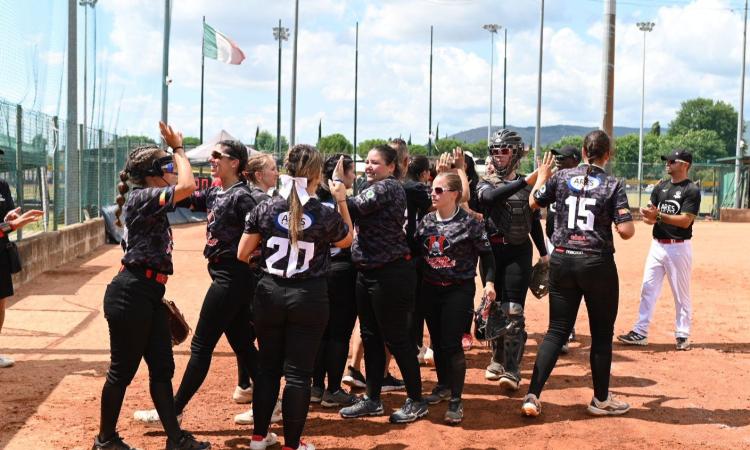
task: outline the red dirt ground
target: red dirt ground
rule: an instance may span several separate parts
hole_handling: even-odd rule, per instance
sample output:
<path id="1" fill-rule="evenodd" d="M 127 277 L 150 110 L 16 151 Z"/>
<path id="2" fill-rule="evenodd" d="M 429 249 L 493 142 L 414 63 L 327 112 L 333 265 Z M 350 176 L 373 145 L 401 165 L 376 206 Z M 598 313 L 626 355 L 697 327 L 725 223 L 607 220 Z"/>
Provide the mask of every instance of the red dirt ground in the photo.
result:
<path id="1" fill-rule="evenodd" d="M 692 352 L 675 352 L 673 336 L 674 308 L 669 288 L 665 285 L 646 348 L 615 346 L 611 385 L 613 391 L 633 405 L 629 414 L 616 418 L 592 418 L 584 412 L 592 393 L 588 361 L 589 337 L 585 307 L 579 315 L 578 337 L 568 356 L 562 356 L 542 396 L 543 415 L 530 421 L 519 416 L 520 400 L 526 390 L 537 347 L 547 326 L 547 302 L 529 297 L 527 310 L 529 338 L 523 366 L 524 383 L 519 391 L 508 396 L 482 377 L 489 356 L 486 348 L 476 347 L 468 353 L 468 370 L 465 394 L 465 420 L 458 428 L 441 424 L 446 403 L 432 407 L 427 419 L 405 426 L 388 425 L 386 416 L 364 420 L 342 421 L 334 411 L 312 406 L 304 437 L 319 448 L 340 449 L 577 448 L 750 448 L 750 336 L 747 325 L 750 318 L 750 280 L 741 272 L 750 262 L 747 244 L 737 237 L 750 235 L 750 225 L 705 222 L 695 225 L 693 288 L 694 315 Z M 104 289 L 119 266 L 120 248 L 108 245 L 85 259 L 46 273 L 20 289 L 10 303 L 0 343 L 0 353 L 16 358 L 16 367 L 0 370 L 0 449 L 89 449 L 97 431 L 100 393 L 108 363 L 108 333 L 101 309 Z M 250 428 L 233 424 L 232 417 L 246 407 L 230 401 L 236 375 L 235 359 L 223 338 L 216 351 L 209 377 L 188 408 L 182 425 L 218 448 L 249 448 Z M 209 280 L 201 253 L 204 238 L 203 225 L 188 225 L 175 229 L 175 265 L 178 273 L 168 283 L 167 296 L 177 302 L 191 324 L 195 323 Z M 649 244 L 650 228 L 638 223 L 634 240 L 616 243 L 621 286 L 620 312 L 614 332 L 628 332 L 636 317 L 642 270 Z M 147 429 L 132 422 L 133 410 L 152 407 L 148 394 L 146 369 L 143 363 L 127 394 L 118 431 L 132 444 L 147 449 L 164 448 L 164 432 Z M 188 342 L 175 349 L 177 369 L 174 384 L 178 384 L 189 355 Z M 384 394 L 386 410 L 400 406 L 404 393 Z M 434 368 L 422 368 L 425 392 L 435 386 Z M 272 429 L 281 435 L 280 425 Z"/>

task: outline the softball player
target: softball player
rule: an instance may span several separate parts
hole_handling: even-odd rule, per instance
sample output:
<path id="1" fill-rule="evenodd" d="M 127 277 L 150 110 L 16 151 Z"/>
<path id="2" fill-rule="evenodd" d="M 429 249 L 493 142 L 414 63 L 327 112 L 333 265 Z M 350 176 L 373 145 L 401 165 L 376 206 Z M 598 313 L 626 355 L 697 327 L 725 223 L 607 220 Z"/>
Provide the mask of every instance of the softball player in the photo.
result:
<path id="1" fill-rule="evenodd" d="M 172 256 L 172 234 L 167 215 L 179 201 L 188 198 L 195 189 L 195 185 L 190 164 L 184 154 L 181 133 L 174 132 L 170 126 L 160 122 L 162 137 L 174 151 L 173 157 L 156 146 L 138 147 L 129 154 L 125 169 L 120 173 L 116 217 L 119 225 L 121 211 L 125 214 L 124 253 L 121 270 L 107 287 L 104 299 L 104 314 L 109 326 L 111 362 L 102 392 L 100 429 L 93 446 L 93 450 L 108 449 L 127 450 L 131 449 L 115 431 L 126 389 L 137 371 L 141 358 L 145 359 L 149 369 L 150 393 L 167 436 L 166 449 L 196 450 L 210 448 L 210 443 L 197 441 L 193 436 L 180 428 L 176 414 L 171 381 L 175 369 L 166 307 L 162 301 L 168 276 L 173 273 Z M 125 201 L 124 195 L 128 190 L 128 180 L 135 188 Z"/>
<path id="2" fill-rule="evenodd" d="M 692 313 L 690 293 L 690 279 L 692 263 L 692 225 L 700 209 L 701 191 L 688 177 L 688 172 L 692 164 L 692 154 L 685 150 L 677 149 L 668 155 L 660 157 L 666 162 L 666 170 L 671 179 L 661 181 L 652 191 L 649 205 L 641 210 L 645 222 L 653 227 L 652 235 L 653 239 L 645 265 L 639 311 L 639 318 L 631 332 L 617 337 L 620 342 L 631 345 L 647 345 L 648 329 L 653 316 L 654 308 L 666 274 L 673 292 L 676 312 L 676 329 L 675 333 L 677 350 L 688 350 L 690 346 L 689 339 Z"/>
<path id="3" fill-rule="evenodd" d="M 466 362 L 461 340 L 467 323 L 473 317 L 476 265 L 480 256 L 486 270 L 485 295 L 493 302 L 495 298 L 494 282 L 495 270 L 492 250 L 483 224 L 472 217 L 461 206 L 463 190 L 461 178 L 455 173 L 440 173 L 433 182 L 431 201 L 437 211 L 426 214 L 416 230 L 415 239 L 419 244 L 420 264 L 423 275 L 421 290 L 420 305 L 424 312 L 433 348 L 438 384 L 425 399 L 430 404 L 436 404 L 443 400 L 450 399 L 444 421 L 452 425 L 463 421 L 463 407 L 461 399 L 466 371 Z"/>
<path id="4" fill-rule="evenodd" d="M 352 228 L 346 204 L 346 189 L 343 183 L 330 181 L 328 185 L 339 208 L 339 213 L 323 205 L 314 197 L 322 172 L 322 157 L 315 147 L 307 145 L 295 145 L 287 154 L 285 165 L 287 175 L 281 175 L 282 185 L 279 194 L 255 208 L 248 216 L 243 236 L 238 251 L 238 258 L 247 261 L 256 247 L 261 246 L 260 265 L 265 273 L 257 286 L 254 302 L 255 325 L 259 344 L 259 362 L 253 401 L 254 424 L 251 449 L 262 449 L 277 442 L 276 434 L 268 432 L 273 410 L 277 400 L 282 372 L 286 380 L 282 402 L 285 443 L 284 449 L 314 450 L 314 446 L 300 441 L 310 402 L 311 380 L 316 356 L 329 316 L 326 274 L 329 269 L 331 244 L 341 248 L 350 246 L 352 239 Z M 335 178 L 340 179 L 343 171 L 339 162 Z"/>
<path id="5" fill-rule="evenodd" d="M 548 259 L 539 212 L 529 209 L 528 198 L 537 176 L 535 172 L 525 177 L 516 173 L 517 168 L 524 153 L 524 146 L 520 135 L 504 128 L 496 133 L 489 148 L 493 173 L 478 183 L 478 197 L 488 224 L 497 273 L 496 279 L 502 311 L 516 324 L 507 335 L 492 342 L 493 354 L 484 376 L 489 380 L 500 380 L 500 386 L 512 390 L 517 390 L 521 380 L 520 365 L 527 337 L 525 329 L 524 308 L 532 267 L 532 245 L 529 239 L 530 234 L 543 261 Z"/>
<path id="6" fill-rule="evenodd" d="M 392 147 L 383 145 L 370 150 L 367 157 L 365 170 L 369 186 L 358 195 L 346 200 L 357 228 L 357 234 L 352 247 L 352 259 L 358 270 L 356 286 L 357 310 L 360 323 L 360 331 L 365 350 L 364 354 L 366 373 L 366 395 L 353 405 L 340 410 L 340 415 L 345 418 L 381 415 L 384 411 L 380 397 L 384 371 L 386 367 L 384 344 L 388 346 L 403 375 L 408 397 L 403 407 L 389 416 L 392 423 L 412 422 L 428 414 L 427 403 L 422 399 L 420 374 L 416 348 L 410 332 L 411 318 L 414 311 L 416 274 L 403 228 L 407 197 L 399 180 L 401 170 L 397 160 L 397 152 Z"/>
<path id="7" fill-rule="evenodd" d="M 603 168 L 610 157 L 610 140 L 606 133 L 597 129 L 585 136 L 583 147 L 583 156 L 586 163 L 573 169 L 559 171 L 552 175 L 553 157 L 551 153 L 546 154 L 529 201 L 532 209 L 556 204 L 555 229 L 552 240 L 555 247 L 550 261 L 549 314 L 548 330 L 538 350 L 528 393 L 523 400 L 522 413 L 527 416 L 538 416 L 541 411 L 540 394 L 557 361 L 561 348 L 568 338 L 575 322 L 582 296 L 586 302 L 592 340 L 590 360 L 595 395 L 588 406 L 588 413 L 595 415 L 617 415 L 627 413 L 630 405 L 613 397 L 609 390 L 613 328 L 617 313 L 619 297 L 619 281 L 613 253 L 612 223 L 622 239 L 630 239 L 635 232 L 623 183 L 605 172 Z"/>

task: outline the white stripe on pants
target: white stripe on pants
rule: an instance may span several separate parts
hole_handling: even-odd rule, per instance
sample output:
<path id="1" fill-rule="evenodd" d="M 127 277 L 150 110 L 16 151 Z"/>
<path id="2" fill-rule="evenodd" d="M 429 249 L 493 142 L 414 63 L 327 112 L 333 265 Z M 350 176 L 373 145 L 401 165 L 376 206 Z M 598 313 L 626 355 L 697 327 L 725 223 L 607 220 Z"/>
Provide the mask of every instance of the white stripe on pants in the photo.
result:
<path id="1" fill-rule="evenodd" d="M 687 240 L 681 243 L 673 243 L 669 244 L 661 243 L 653 239 L 645 265 L 639 310 L 639 318 L 633 330 L 642 335 L 647 336 L 650 323 L 652 319 L 655 305 L 660 293 L 664 277 L 666 275 L 672 291 L 675 303 L 675 337 L 689 337 L 692 312 L 690 292 L 690 281 L 692 261 L 692 248 L 691 241 Z"/>

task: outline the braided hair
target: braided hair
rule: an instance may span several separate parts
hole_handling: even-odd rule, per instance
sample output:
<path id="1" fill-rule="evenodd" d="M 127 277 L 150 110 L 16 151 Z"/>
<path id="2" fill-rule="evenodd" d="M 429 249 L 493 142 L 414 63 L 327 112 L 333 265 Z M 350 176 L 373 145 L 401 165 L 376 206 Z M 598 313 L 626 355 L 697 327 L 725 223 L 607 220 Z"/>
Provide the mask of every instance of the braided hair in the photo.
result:
<path id="1" fill-rule="evenodd" d="M 284 166 L 289 176 L 296 177 L 307 177 L 308 183 L 319 180 L 322 175 L 323 159 L 322 154 L 313 146 L 305 144 L 297 144 L 291 148 L 285 157 Z M 296 189 L 292 189 L 288 202 L 289 210 L 288 233 L 291 244 L 295 246 L 297 242 L 302 236 L 301 223 L 303 206 L 296 192 Z"/>
<path id="2" fill-rule="evenodd" d="M 272 155 L 264 153 L 259 153 L 249 157 L 246 165 L 247 177 L 251 183 L 258 185 L 258 180 L 255 174 L 257 172 L 262 171 L 269 167 L 274 160 Z"/>
<path id="3" fill-rule="evenodd" d="M 122 226 L 120 217 L 122 212 L 122 208 L 125 202 L 125 195 L 129 190 L 128 182 L 134 185 L 141 186 L 145 186 L 145 177 L 142 175 L 152 166 L 154 161 L 158 159 L 163 150 L 154 144 L 137 147 L 130 152 L 126 161 L 125 168 L 119 174 L 120 182 L 118 185 L 118 195 L 116 198 L 117 208 L 115 212 L 117 226 Z"/>

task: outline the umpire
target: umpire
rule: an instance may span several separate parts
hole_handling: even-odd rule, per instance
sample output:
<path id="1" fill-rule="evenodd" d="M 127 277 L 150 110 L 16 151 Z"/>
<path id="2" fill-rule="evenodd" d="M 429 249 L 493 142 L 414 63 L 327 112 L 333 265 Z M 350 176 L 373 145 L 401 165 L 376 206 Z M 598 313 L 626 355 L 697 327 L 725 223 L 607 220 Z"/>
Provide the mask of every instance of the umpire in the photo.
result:
<path id="1" fill-rule="evenodd" d="M 685 150 L 675 149 L 671 154 L 662 157 L 670 179 L 661 181 L 652 191 L 649 205 L 641 210 L 644 222 L 653 226 L 653 239 L 645 265 L 638 319 L 632 331 L 627 334 L 618 336 L 619 342 L 630 345 L 648 345 L 647 335 L 656 302 L 666 274 L 673 292 L 676 311 L 676 328 L 675 333 L 677 350 L 689 350 L 689 338 L 692 313 L 690 291 L 690 278 L 692 262 L 692 225 L 699 212 L 701 199 L 700 190 L 687 176 L 692 163 L 692 154 Z"/>

